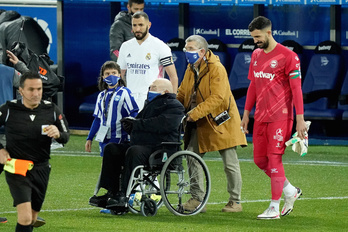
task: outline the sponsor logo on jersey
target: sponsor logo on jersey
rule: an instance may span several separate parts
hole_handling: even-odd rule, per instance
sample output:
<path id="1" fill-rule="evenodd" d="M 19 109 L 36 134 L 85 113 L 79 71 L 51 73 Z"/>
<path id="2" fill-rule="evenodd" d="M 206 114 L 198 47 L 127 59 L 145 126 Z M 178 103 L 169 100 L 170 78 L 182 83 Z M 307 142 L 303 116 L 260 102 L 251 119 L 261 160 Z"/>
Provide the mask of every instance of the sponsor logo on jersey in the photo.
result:
<path id="1" fill-rule="evenodd" d="M 270 63 L 270 67 L 272 68 L 276 68 L 278 65 L 278 61 L 276 60 L 272 60 Z"/>
<path id="2" fill-rule="evenodd" d="M 129 63 L 127 63 L 127 72 L 131 74 L 139 74 L 144 75 L 149 68 L 150 70 L 150 65 L 148 64 Z"/>
<path id="3" fill-rule="evenodd" d="M 37 115 L 29 115 L 30 118 L 33 122 L 34 120 L 36 116 Z"/>
<path id="4" fill-rule="evenodd" d="M 270 80 L 271 81 L 274 79 L 275 75 L 276 74 L 268 73 L 264 73 L 263 71 L 257 72 L 254 71 L 254 77 L 257 78 L 265 78 Z"/>

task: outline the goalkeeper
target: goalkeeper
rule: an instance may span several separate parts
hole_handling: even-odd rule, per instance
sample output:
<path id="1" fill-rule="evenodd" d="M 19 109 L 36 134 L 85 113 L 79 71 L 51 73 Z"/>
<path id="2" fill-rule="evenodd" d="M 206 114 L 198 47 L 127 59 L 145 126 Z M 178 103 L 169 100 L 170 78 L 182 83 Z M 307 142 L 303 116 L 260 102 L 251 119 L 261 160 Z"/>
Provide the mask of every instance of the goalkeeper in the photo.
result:
<path id="1" fill-rule="evenodd" d="M 249 30 L 258 48 L 253 52 L 250 64 L 248 77 L 251 81 L 248 89 L 244 113 L 241 124 L 241 129 L 248 133 L 249 114 L 256 102 L 253 132 L 254 158 L 255 164 L 267 175 L 271 178 L 271 187 L 272 199 L 269 206 L 262 214 L 258 215 L 257 219 L 280 219 L 279 208 L 282 192 L 284 192 L 284 205 L 281 211 L 282 216 L 288 215 L 292 211 L 295 200 L 302 194 L 302 190 L 291 185 L 285 175 L 282 159 L 285 148 L 285 143 L 290 137 L 293 124 L 293 111 L 294 105 L 296 110 L 296 128 L 299 139 L 304 139 L 307 130 L 303 115 L 303 104 L 301 84 L 300 61 L 297 54 L 275 41 L 272 35 L 271 21 L 263 16 L 259 16 L 252 21 L 249 25 Z"/>

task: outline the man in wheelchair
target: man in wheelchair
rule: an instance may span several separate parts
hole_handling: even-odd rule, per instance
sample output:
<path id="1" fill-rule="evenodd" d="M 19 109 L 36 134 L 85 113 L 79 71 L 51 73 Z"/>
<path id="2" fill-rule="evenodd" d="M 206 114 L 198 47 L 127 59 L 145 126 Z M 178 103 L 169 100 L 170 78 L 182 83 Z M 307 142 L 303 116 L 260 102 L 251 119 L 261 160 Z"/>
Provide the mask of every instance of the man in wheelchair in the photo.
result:
<path id="1" fill-rule="evenodd" d="M 107 190 L 107 194 L 100 196 L 93 195 L 89 200 L 89 204 L 93 206 L 101 207 L 117 211 L 124 210 L 128 200 L 126 196 L 127 187 L 133 169 L 139 165 L 148 165 L 150 156 L 153 152 L 162 148 L 161 142 L 180 142 L 179 126 L 184 115 L 184 108 L 180 102 L 176 99 L 171 82 L 166 79 L 156 79 L 150 86 L 147 99 L 144 107 L 140 113 L 134 118 L 128 118 L 122 119 L 122 125 L 130 136 L 130 144 L 122 144 L 110 143 L 105 146 L 101 172 L 99 182 L 99 188 L 103 188 Z M 173 146 L 173 148 L 169 148 L 169 154 L 177 151 L 177 147 Z"/>

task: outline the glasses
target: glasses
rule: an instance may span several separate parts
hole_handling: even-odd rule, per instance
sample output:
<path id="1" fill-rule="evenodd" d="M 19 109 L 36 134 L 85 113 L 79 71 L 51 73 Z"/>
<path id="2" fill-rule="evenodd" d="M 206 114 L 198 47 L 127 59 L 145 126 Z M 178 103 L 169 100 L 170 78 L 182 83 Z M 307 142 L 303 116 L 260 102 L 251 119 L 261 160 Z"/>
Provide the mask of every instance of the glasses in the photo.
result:
<path id="1" fill-rule="evenodd" d="M 185 49 L 187 48 L 183 48 L 183 52 L 190 52 L 199 51 L 203 48 L 197 49 L 191 48 Z"/>

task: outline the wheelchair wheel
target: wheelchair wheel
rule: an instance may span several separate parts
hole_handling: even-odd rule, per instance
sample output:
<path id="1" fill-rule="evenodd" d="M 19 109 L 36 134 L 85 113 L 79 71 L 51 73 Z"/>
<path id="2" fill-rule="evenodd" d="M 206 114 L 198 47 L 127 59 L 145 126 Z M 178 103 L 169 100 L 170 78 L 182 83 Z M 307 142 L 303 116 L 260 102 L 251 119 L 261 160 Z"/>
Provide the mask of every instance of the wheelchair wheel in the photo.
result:
<path id="1" fill-rule="evenodd" d="M 157 202 L 151 199 L 145 199 L 141 204 L 141 212 L 143 216 L 155 216 L 157 212 Z"/>
<path id="2" fill-rule="evenodd" d="M 178 216 L 188 216 L 197 214 L 201 212 L 207 203 L 211 189 L 211 183 L 209 171 L 203 159 L 198 155 L 189 151 L 180 151 L 173 154 L 165 163 L 161 172 L 160 189 L 162 198 L 169 211 Z M 194 208 L 189 210 L 184 208 L 183 204 L 193 197 L 190 192 L 194 190 L 199 196 L 200 204 Z M 188 162 L 192 168 L 192 164 L 196 166 L 196 170 L 188 169 Z M 200 182 L 195 178 L 198 176 L 200 177 Z M 167 186 L 164 188 L 161 186 Z"/>
<path id="3" fill-rule="evenodd" d="M 156 179 L 157 175 L 152 175 L 149 173 L 150 174 L 146 174 L 146 176 L 143 181 L 138 180 L 131 190 L 127 190 L 129 197 L 128 207 L 131 212 L 135 214 L 142 214 L 142 203 L 147 200 L 147 199 L 152 200 L 156 203 L 157 209 L 161 207 L 163 205 L 163 201 L 159 190 L 159 184 Z M 141 188 L 141 184 L 144 191 L 144 197 Z M 156 184 L 157 181 L 157 186 Z"/>

